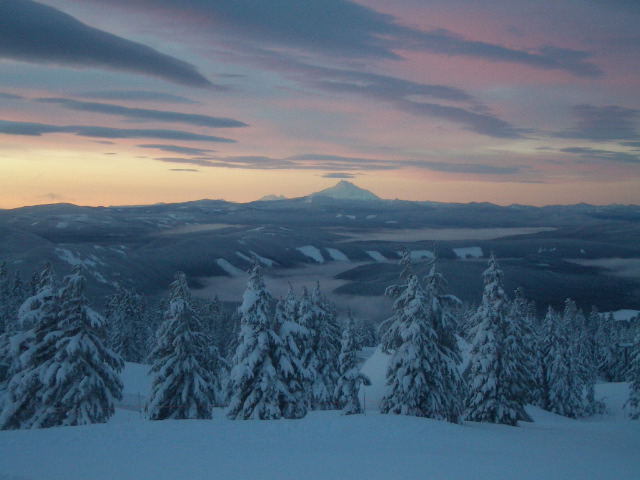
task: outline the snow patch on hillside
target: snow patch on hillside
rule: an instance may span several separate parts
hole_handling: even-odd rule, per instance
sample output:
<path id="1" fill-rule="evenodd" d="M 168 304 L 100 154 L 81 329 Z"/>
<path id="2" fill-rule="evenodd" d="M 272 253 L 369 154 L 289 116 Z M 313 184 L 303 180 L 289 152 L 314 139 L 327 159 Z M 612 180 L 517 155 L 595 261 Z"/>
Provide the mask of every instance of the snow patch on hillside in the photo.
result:
<path id="1" fill-rule="evenodd" d="M 268 267 L 273 267 L 275 263 L 278 263 L 273 260 L 266 257 L 264 257 L 256 253 L 255 251 L 251 250 L 250 253 L 255 256 L 258 260 L 259 262 Z"/>
<path id="2" fill-rule="evenodd" d="M 347 262 L 351 261 L 349 259 L 344 253 L 337 249 L 333 248 L 327 248 L 325 249 L 333 260 L 341 262 Z"/>
<path id="3" fill-rule="evenodd" d="M 216 262 L 222 269 L 230 275 L 232 276 L 236 276 L 243 275 L 245 272 L 240 269 L 236 267 L 224 258 L 217 258 Z"/>
<path id="4" fill-rule="evenodd" d="M 387 262 L 388 260 L 387 258 L 383 256 L 380 252 L 372 250 L 365 251 L 371 258 L 377 262 Z"/>
<path id="5" fill-rule="evenodd" d="M 452 248 L 456 256 L 461 259 L 472 258 L 479 258 L 483 257 L 483 252 L 481 247 L 477 246 L 471 246 L 473 247 L 468 247 Z"/>
<path id="6" fill-rule="evenodd" d="M 410 253 L 411 260 L 416 261 L 418 261 L 426 259 L 431 259 L 435 258 L 435 256 L 433 252 L 428 250 L 412 250 Z"/>
<path id="7" fill-rule="evenodd" d="M 628 321 L 634 318 L 640 314 L 639 310 L 626 309 L 623 309 L 612 312 L 609 312 L 613 314 L 615 320 L 622 321 Z"/>
<path id="8" fill-rule="evenodd" d="M 296 250 L 300 251 L 302 254 L 314 260 L 318 263 L 324 263 L 324 258 L 321 252 L 317 247 L 310 245 L 305 245 L 307 246 L 297 247 Z"/>

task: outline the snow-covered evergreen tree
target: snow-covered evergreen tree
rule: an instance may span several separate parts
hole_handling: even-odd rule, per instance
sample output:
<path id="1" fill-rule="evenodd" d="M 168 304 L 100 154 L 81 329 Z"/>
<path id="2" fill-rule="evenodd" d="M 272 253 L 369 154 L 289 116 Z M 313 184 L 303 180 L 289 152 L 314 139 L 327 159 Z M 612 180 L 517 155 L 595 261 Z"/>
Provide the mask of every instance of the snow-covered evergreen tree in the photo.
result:
<path id="1" fill-rule="evenodd" d="M 359 399 L 359 392 L 361 384 L 370 385 L 371 383 L 368 377 L 360 372 L 359 364 L 357 356 L 359 349 L 356 337 L 355 324 L 353 318 L 349 317 L 342 334 L 341 344 L 341 348 L 339 356 L 339 378 L 336 387 L 335 397 L 344 415 L 359 414 L 364 411 Z"/>
<path id="2" fill-rule="evenodd" d="M 38 280 L 34 284 L 34 294 L 26 300 L 19 310 L 18 319 L 13 330 L 5 333 L 0 339 L 3 363 L 2 368 L 3 380 L 7 383 L 0 411 L 0 429 L 19 429 L 32 427 L 34 416 L 43 408 L 40 400 L 43 390 L 43 386 L 39 379 L 38 369 L 46 361 L 55 355 L 55 343 L 59 335 L 58 322 L 59 302 L 55 288 L 53 272 L 50 264 L 46 264 L 42 270 L 33 277 Z M 32 348 L 37 338 L 37 350 Z"/>
<path id="3" fill-rule="evenodd" d="M 5 262 L 0 262 L 0 334 L 4 333 L 7 328 L 7 326 L 10 322 L 10 318 L 12 314 L 11 309 L 12 300 L 11 299 L 11 290 L 10 279 Z"/>
<path id="4" fill-rule="evenodd" d="M 231 396 L 227 416 L 232 419 L 277 419 L 282 417 L 282 399 L 289 395 L 286 385 L 279 376 L 277 364 L 274 360 L 275 352 L 281 341 L 275 331 L 274 310 L 274 300 L 266 289 L 259 264 L 255 262 L 252 268 L 241 306 L 239 310 L 242 316 L 238 345 L 234 358 L 234 364 L 230 374 L 229 387 Z"/>
<path id="5" fill-rule="evenodd" d="M 317 311 L 311 298 L 311 295 L 306 287 L 303 287 L 302 294 L 297 303 L 297 318 L 299 323 L 306 330 L 306 335 L 302 338 L 298 342 L 303 368 L 305 372 L 304 387 L 304 391 L 307 397 L 307 402 L 310 409 L 312 406 L 312 393 L 313 385 L 318 374 L 320 362 L 315 344 L 317 321 Z"/>
<path id="6" fill-rule="evenodd" d="M 376 328 L 371 322 L 361 318 L 355 318 L 351 309 L 347 309 L 347 322 L 352 320 L 354 327 L 354 332 L 357 344 L 359 348 L 368 347 L 374 347 L 378 344 L 377 337 Z"/>
<path id="7" fill-rule="evenodd" d="M 21 354 L 27 350 L 33 337 L 31 329 L 41 321 L 43 317 L 49 315 L 48 311 L 53 310 L 52 304 L 56 301 L 55 293 L 54 277 L 51 265 L 47 263 L 40 272 L 34 273 L 34 293 L 19 306 L 16 313 L 7 324 L 5 333 L 0 336 L 0 384 L 4 383 L 14 373 L 21 370 L 20 359 Z M 13 362 L 14 366 L 10 367 Z"/>
<path id="8" fill-rule="evenodd" d="M 302 356 L 301 348 L 307 341 L 309 334 L 308 330 L 301 325 L 298 318 L 298 304 L 291 285 L 287 295 L 277 303 L 275 314 L 275 328 L 280 340 L 276 346 L 274 358 L 275 366 L 279 377 L 286 387 L 286 393 L 281 396 L 280 408 L 283 418 L 301 418 L 306 415 L 308 407 L 308 394 L 305 390 L 312 380 L 312 374 L 305 369 Z"/>
<path id="9" fill-rule="evenodd" d="M 412 259 L 411 252 L 407 247 L 403 247 L 400 252 L 400 257 L 399 264 L 401 267 L 400 280 L 403 282 L 408 282 L 409 277 L 413 274 L 413 263 Z"/>
<path id="10" fill-rule="evenodd" d="M 630 368 L 630 395 L 626 405 L 631 419 L 640 420 L 640 329 L 637 330 L 634 343 L 631 351 Z"/>
<path id="11" fill-rule="evenodd" d="M 600 314 L 599 319 L 598 326 L 596 330 L 595 338 L 597 353 L 597 361 L 599 374 L 607 381 L 614 381 L 619 379 L 619 374 L 616 370 L 618 363 L 618 344 L 614 324 L 615 322 L 612 315 L 604 315 Z"/>
<path id="12" fill-rule="evenodd" d="M 550 403 L 549 397 L 550 393 L 549 372 L 552 359 L 551 349 L 557 335 L 556 331 L 559 319 L 557 313 L 550 305 L 542 322 L 538 327 L 535 337 L 536 354 L 535 357 L 535 369 L 534 374 L 536 382 L 536 386 L 535 395 L 533 400 L 535 404 L 542 408 L 547 409 Z"/>
<path id="13" fill-rule="evenodd" d="M 437 258 L 434 257 L 429 273 L 425 279 L 425 290 L 430 303 L 429 307 L 433 317 L 434 327 L 438 336 L 438 347 L 440 351 L 442 364 L 444 369 L 443 376 L 445 382 L 443 396 L 447 399 L 448 403 L 446 410 L 447 414 L 447 420 L 454 423 L 460 423 L 464 410 L 464 403 L 466 392 L 466 387 L 459 371 L 459 366 L 461 359 L 456 332 L 457 328 L 456 317 L 456 309 L 460 308 L 462 303 L 456 296 L 447 293 L 448 282 L 442 273 L 437 270 Z"/>
<path id="14" fill-rule="evenodd" d="M 106 422 L 115 412 L 114 403 L 121 398 L 123 386 L 118 373 L 123 369 L 122 359 L 106 347 L 106 327 L 104 318 L 91 309 L 85 296 L 85 288 L 86 282 L 80 266 L 75 266 L 71 275 L 65 277 L 59 296 L 58 327 L 60 333 L 55 345 L 55 357 L 47 359 L 39 369 L 39 376 L 44 388 L 41 402 L 50 409 L 37 417 L 34 426 L 43 427 L 62 425 L 79 425 Z M 33 349 L 37 352 L 39 339 L 37 332 Z"/>
<path id="15" fill-rule="evenodd" d="M 399 328 L 401 324 L 397 321 L 396 315 L 393 315 L 381 323 L 378 330 L 380 339 L 381 350 L 386 353 L 390 353 L 396 350 L 403 343 L 400 335 Z M 413 273 L 412 261 L 409 249 L 403 248 L 401 255 L 400 264 L 402 268 L 398 284 L 391 285 L 385 289 L 385 296 L 391 298 L 395 302 L 398 298 L 407 288 L 409 278 Z"/>
<path id="16" fill-rule="evenodd" d="M 216 398 L 214 389 L 216 373 L 211 371 L 207 337 L 202 333 L 200 321 L 191 304 L 191 296 L 184 273 L 179 272 L 170 287 L 169 304 L 164 316 L 164 320 L 157 333 L 156 345 L 150 356 L 152 363 L 150 374 L 152 378 L 151 394 L 146 406 L 147 417 L 152 420 L 177 419 L 207 419 L 211 417 Z"/>
<path id="17" fill-rule="evenodd" d="M 581 416 L 584 410 L 583 391 L 583 385 L 579 376 L 579 353 L 576 349 L 575 333 L 572 329 L 574 324 L 574 317 L 577 312 L 575 305 L 571 300 L 567 300 L 562 317 L 555 316 L 554 325 L 550 332 L 549 346 L 545 362 L 547 366 L 546 377 L 548 388 L 548 395 L 544 408 L 555 413 L 573 418 Z"/>
<path id="18" fill-rule="evenodd" d="M 340 329 L 334 308 L 323 295 L 318 281 L 311 295 L 312 315 L 302 322 L 306 325 L 311 325 L 310 332 L 311 347 L 315 352 L 317 362 L 310 392 L 311 396 L 311 408 L 315 410 L 337 409 L 338 407 L 335 397 L 335 388 L 339 376 L 338 367 L 338 357 L 340 350 Z"/>
<path id="19" fill-rule="evenodd" d="M 122 360 L 105 346 L 105 323 L 103 318 L 90 308 L 84 294 L 85 282 L 80 266 L 75 266 L 71 275 L 65 277 L 62 289 L 57 297 L 42 298 L 41 312 L 33 329 L 33 338 L 27 351 L 21 355 L 20 370 L 16 372 L 9 382 L 10 403 L 15 402 L 18 393 L 31 395 L 31 404 L 21 404 L 17 410 L 14 403 L 0 415 L 2 428 L 40 428 L 88 424 L 105 422 L 114 412 L 114 401 L 121 398 L 122 386 L 118 373 L 123 368 Z"/>
<path id="20" fill-rule="evenodd" d="M 515 393 L 518 367 L 512 350 L 516 343 L 508 324 L 508 301 L 504 290 L 502 278 L 503 274 L 493 255 L 490 256 L 488 269 L 483 273 L 484 285 L 483 297 L 477 313 L 478 322 L 471 352 L 471 358 L 466 373 L 469 385 L 469 395 L 467 399 L 467 420 L 515 425 L 525 414 L 522 401 Z"/>
<path id="21" fill-rule="evenodd" d="M 505 320 L 504 343 L 504 356 L 512 360 L 513 368 L 513 377 L 511 381 L 514 399 L 522 406 L 534 400 L 536 387 L 535 372 L 535 356 L 533 327 L 530 323 L 529 310 L 529 304 L 521 289 L 516 289 L 514 298 L 510 305 Z M 521 407 L 518 420 L 531 421 L 527 413 Z"/>
<path id="22" fill-rule="evenodd" d="M 447 358 L 443 356 L 437 329 L 437 323 L 432 306 L 432 302 L 415 275 L 408 277 L 408 285 L 395 301 L 393 307 L 395 324 L 391 327 L 397 331 L 402 343 L 392 352 L 387 371 L 387 391 L 381 402 L 381 412 L 426 417 L 445 420 L 451 420 L 452 415 L 448 411 L 450 404 L 447 371 Z"/>
<path id="23" fill-rule="evenodd" d="M 144 362 L 148 354 L 149 338 L 152 334 L 145 310 L 145 305 L 142 297 L 130 290 L 121 289 L 108 299 L 106 313 L 108 328 L 109 347 L 120 355 L 126 361 L 140 363 Z"/>

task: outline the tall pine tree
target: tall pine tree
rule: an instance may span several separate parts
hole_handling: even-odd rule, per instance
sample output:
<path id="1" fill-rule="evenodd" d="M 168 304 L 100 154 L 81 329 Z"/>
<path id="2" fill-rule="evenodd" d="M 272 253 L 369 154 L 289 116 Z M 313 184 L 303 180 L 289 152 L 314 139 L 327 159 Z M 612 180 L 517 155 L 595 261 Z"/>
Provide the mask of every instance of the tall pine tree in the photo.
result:
<path id="1" fill-rule="evenodd" d="M 275 330 L 274 311 L 274 300 L 266 289 L 259 264 L 255 262 L 251 270 L 250 275 L 240 308 L 241 324 L 238 344 L 234 358 L 234 365 L 230 374 L 229 385 L 231 397 L 227 414 L 230 419 L 277 419 L 282 417 L 282 399 L 290 395 L 278 372 L 278 362 L 274 358 L 281 341 Z"/>
<path id="2" fill-rule="evenodd" d="M 318 410 L 337 409 L 338 405 L 335 398 L 335 388 L 339 376 L 338 367 L 338 357 L 340 350 L 340 330 L 334 308 L 323 295 L 317 282 L 310 299 L 316 313 L 313 317 L 312 337 L 313 347 L 318 358 L 316 373 L 311 390 L 311 404 L 313 409 Z"/>
<path id="3" fill-rule="evenodd" d="M 363 408 L 359 399 L 359 391 L 362 384 L 370 386 L 371 382 L 368 377 L 360 372 L 359 364 L 357 356 L 359 349 L 357 341 L 354 321 L 352 317 L 349 317 L 342 334 L 341 344 L 341 348 L 339 356 L 339 378 L 336 387 L 335 396 L 339 406 L 343 410 L 343 414 L 347 415 L 363 413 Z"/>
<path id="4" fill-rule="evenodd" d="M 477 313 L 478 322 L 471 352 L 471 359 L 466 372 L 469 384 L 469 395 L 467 399 L 467 419 L 473 421 L 516 425 L 519 418 L 523 416 L 523 406 L 522 399 L 517 397 L 515 387 L 518 368 L 512 351 L 515 341 L 508 325 L 508 302 L 503 285 L 503 274 L 497 263 L 495 257 L 491 255 L 488 267 L 483 274 L 484 284 L 483 298 Z"/>
<path id="5" fill-rule="evenodd" d="M 41 399 L 44 388 L 39 378 L 39 369 L 45 362 L 54 357 L 56 344 L 59 337 L 58 319 L 59 301 L 55 287 L 53 271 L 50 264 L 46 264 L 40 272 L 34 275 L 33 295 L 28 298 L 19 309 L 18 319 L 13 329 L 2 336 L 0 346 L 4 360 L 3 373 L 7 383 L 0 411 L 0 429 L 14 429 L 29 428 L 33 425 L 35 417 L 43 407 Z"/>
<path id="6" fill-rule="evenodd" d="M 200 321 L 191 303 L 191 296 L 184 273 L 179 272 L 170 287 L 170 294 L 168 307 L 164 315 L 164 320 L 157 333 L 157 343 L 150 356 L 152 363 L 150 373 L 152 380 L 151 394 L 146 406 L 147 417 L 152 420 L 177 419 L 211 419 L 213 405 L 216 401 L 214 387 L 217 373 L 210 370 L 207 337 L 202 333 Z"/>
<path id="7" fill-rule="evenodd" d="M 277 303 L 275 314 L 275 328 L 280 340 L 276 346 L 274 359 L 278 376 L 286 387 L 286 391 L 281 397 L 281 413 L 284 418 L 301 418 L 306 415 L 308 407 L 308 395 L 305 389 L 312 379 L 311 373 L 304 368 L 301 347 L 305 344 L 310 332 L 300 324 L 298 317 L 298 304 L 291 285 L 287 295 Z"/>
<path id="8" fill-rule="evenodd" d="M 459 412 L 450 412 L 451 404 L 447 363 L 449 360 L 443 353 L 437 329 L 437 322 L 432 305 L 432 300 L 422 287 L 416 275 L 411 275 L 405 288 L 396 299 L 393 306 L 394 321 L 390 328 L 397 332 L 401 344 L 392 352 L 387 371 L 387 391 L 381 402 L 381 412 L 426 417 L 437 419 L 457 421 L 459 417 Z"/>
<path id="9" fill-rule="evenodd" d="M 627 403 L 630 419 L 640 420 L 640 328 L 637 328 L 633 346 L 631 351 L 630 370 L 630 395 Z"/>

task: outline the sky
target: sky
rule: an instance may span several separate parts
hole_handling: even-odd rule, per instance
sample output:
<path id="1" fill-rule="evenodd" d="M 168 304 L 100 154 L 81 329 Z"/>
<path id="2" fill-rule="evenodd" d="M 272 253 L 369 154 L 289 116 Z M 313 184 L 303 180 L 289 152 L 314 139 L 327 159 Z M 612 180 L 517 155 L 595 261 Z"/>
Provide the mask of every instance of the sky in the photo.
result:
<path id="1" fill-rule="evenodd" d="M 347 179 L 385 198 L 455 202 L 485 201 L 500 204 L 640 203 L 640 3 L 636 0 L 483 0 L 306 0 L 0 0 L 0 208 L 62 202 L 89 205 L 143 204 L 213 198 L 247 202 L 271 193 L 298 197 Z"/>

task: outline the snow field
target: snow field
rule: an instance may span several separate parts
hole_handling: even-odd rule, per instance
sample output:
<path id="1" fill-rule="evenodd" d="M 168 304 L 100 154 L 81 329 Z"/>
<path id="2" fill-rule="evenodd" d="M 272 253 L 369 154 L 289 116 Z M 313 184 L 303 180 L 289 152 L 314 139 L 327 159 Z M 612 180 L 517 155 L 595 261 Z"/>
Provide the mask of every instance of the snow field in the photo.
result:
<path id="1" fill-rule="evenodd" d="M 387 258 L 383 256 L 380 252 L 371 250 L 370 251 L 366 251 L 366 252 L 371 258 L 377 262 L 387 262 L 388 260 Z"/>
<path id="2" fill-rule="evenodd" d="M 324 263 L 325 261 L 320 250 L 316 247 L 311 245 L 304 246 L 295 248 L 304 255 L 312 259 L 318 263 Z"/>
<path id="3" fill-rule="evenodd" d="M 350 261 L 348 257 L 341 251 L 337 249 L 333 248 L 326 248 L 326 250 L 330 256 L 334 261 L 344 262 L 348 262 Z"/>
<path id="4" fill-rule="evenodd" d="M 477 246 L 471 246 L 473 247 L 468 247 L 452 248 L 456 256 L 461 259 L 472 258 L 480 258 L 484 255 L 481 247 Z"/>
<path id="5" fill-rule="evenodd" d="M 584 421 L 571 420 L 536 409 L 529 409 L 537 422 L 516 427 L 471 423 L 456 425 L 422 418 L 385 415 L 369 412 L 365 415 L 343 416 L 334 411 L 312 412 L 302 420 L 250 421 L 232 421 L 225 419 L 222 410 L 215 410 L 214 420 L 144 421 L 138 413 L 120 410 L 108 424 L 35 430 L 0 432 L 0 449 L 3 459 L 0 463 L 0 479 L 16 477 L 25 480 L 175 480 L 246 479 L 311 480 L 355 479 L 380 480 L 402 479 L 459 480 L 483 479 L 500 480 L 637 480 L 640 476 L 640 424 L 606 416 Z M 601 386 L 616 398 L 624 388 L 614 384 Z"/>

